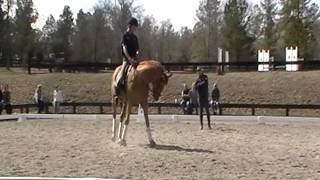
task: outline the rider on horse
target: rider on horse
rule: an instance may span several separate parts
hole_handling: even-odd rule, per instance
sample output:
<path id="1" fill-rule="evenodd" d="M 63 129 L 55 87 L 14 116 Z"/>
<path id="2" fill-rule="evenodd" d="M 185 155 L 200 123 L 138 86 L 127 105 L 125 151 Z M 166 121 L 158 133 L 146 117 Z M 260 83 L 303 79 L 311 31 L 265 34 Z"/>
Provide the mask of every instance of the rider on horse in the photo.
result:
<path id="1" fill-rule="evenodd" d="M 119 89 L 123 88 L 127 71 L 130 65 L 136 66 L 138 63 L 139 45 L 137 36 L 134 33 L 138 27 L 138 23 L 137 19 L 133 18 L 132 17 L 128 23 L 128 28 L 124 35 L 123 36 L 121 43 L 123 60 L 122 66 L 117 79 L 116 84 L 116 88 Z"/>

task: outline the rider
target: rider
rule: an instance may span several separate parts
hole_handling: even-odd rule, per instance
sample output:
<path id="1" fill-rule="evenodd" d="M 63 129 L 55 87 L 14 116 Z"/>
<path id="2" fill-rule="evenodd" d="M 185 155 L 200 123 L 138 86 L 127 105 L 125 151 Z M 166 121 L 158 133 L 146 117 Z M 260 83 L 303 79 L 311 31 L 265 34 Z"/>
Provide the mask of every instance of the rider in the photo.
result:
<path id="1" fill-rule="evenodd" d="M 128 28 L 124 35 L 123 36 L 121 43 L 123 61 L 121 69 L 119 73 L 120 75 L 121 76 L 117 78 L 116 88 L 120 88 L 124 86 L 125 76 L 127 66 L 131 65 L 136 66 L 138 62 L 139 46 L 138 39 L 136 35 L 134 33 L 138 27 L 138 23 L 137 19 L 133 18 L 132 17 L 128 23 Z"/>

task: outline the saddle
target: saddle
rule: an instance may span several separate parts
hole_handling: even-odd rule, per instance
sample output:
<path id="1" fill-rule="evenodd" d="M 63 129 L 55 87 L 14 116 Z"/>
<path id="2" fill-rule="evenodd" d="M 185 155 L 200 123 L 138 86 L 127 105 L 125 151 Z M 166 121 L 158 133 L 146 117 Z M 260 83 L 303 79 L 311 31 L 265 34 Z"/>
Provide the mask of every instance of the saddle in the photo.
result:
<path id="1" fill-rule="evenodd" d="M 133 68 L 134 70 L 134 66 L 132 65 L 127 65 L 124 69 L 124 77 L 120 77 L 122 76 L 120 71 L 119 73 L 118 73 L 115 80 L 116 81 L 115 84 L 117 91 L 121 90 L 119 89 L 124 89 L 126 82 L 128 78 L 129 73 Z"/>

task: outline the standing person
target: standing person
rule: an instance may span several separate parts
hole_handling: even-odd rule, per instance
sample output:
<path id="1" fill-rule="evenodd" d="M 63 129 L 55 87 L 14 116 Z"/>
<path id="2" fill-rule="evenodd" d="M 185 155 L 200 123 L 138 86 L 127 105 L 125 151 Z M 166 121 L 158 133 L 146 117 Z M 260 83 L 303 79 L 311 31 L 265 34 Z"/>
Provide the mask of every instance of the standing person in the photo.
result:
<path id="1" fill-rule="evenodd" d="M 198 115 L 199 99 L 198 91 L 196 89 L 196 83 L 194 83 L 196 82 L 192 83 L 192 86 L 190 91 L 189 92 L 190 99 L 190 103 L 193 109 L 194 107 L 196 111 L 197 116 Z"/>
<path id="2" fill-rule="evenodd" d="M 213 112 L 214 115 L 217 115 L 218 105 L 219 107 L 220 92 L 218 87 L 216 83 L 214 83 L 212 92 L 211 93 L 211 98 L 212 96 L 211 104 L 210 102 Z"/>
<path id="3" fill-rule="evenodd" d="M 117 90 L 119 90 L 123 88 L 125 83 L 124 84 L 126 75 L 125 74 L 129 65 L 137 66 L 138 62 L 139 48 L 139 44 L 137 36 L 134 33 L 138 27 L 138 23 L 137 19 L 133 18 L 132 17 L 128 23 L 128 28 L 124 35 L 123 36 L 121 43 L 122 54 L 123 58 L 123 62 L 120 70 L 116 80 L 116 86 Z"/>
<path id="4" fill-rule="evenodd" d="M 38 113 L 42 113 L 44 106 L 43 108 L 44 104 L 44 97 L 42 89 L 42 85 L 40 83 L 39 86 L 38 84 L 34 94 L 34 100 L 38 107 Z"/>
<path id="5" fill-rule="evenodd" d="M 54 112 L 55 114 L 59 113 L 59 110 L 60 104 L 64 102 L 64 96 L 63 92 L 58 85 L 57 85 L 54 90 L 53 93 L 53 100 L 52 105 L 53 103 Z"/>
<path id="6" fill-rule="evenodd" d="M 6 113 L 9 114 L 13 113 L 12 112 L 11 101 L 11 94 L 9 90 L 9 86 L 10 85 L 6 84 L 2 93 L 2 103 L 5 110 L 6 108 Z"/>
<path id="7" fill-rule="evenodd" d="M 208 88 L 208 79 L 207 75 L 204 74 L 202 69 L 199 66 L 197 69 L 199 76 L 196 82 L 196 88 L 198 92 L 199 96 L 200 110 L 200 122 L 201 128 L 199 129 L 203 130 L 203 108 L 205 108 L 207 115 L 208 124 L 208 128 L 211 129 L 210 116 L 208 98 L 208 93 L 209 95 Z"/>
<path id="8" fill-rule="evenodd" d="M 181 92 L 181 99 L 182 99 L 180 103 L 181 106 L 183 110 L 184 114 L 188 114 L 188 109 L 190 106 L 190 98 L 189 93 L 190 89 L 189 89 L 187 84 L 183 84 L 183 88 L 184 87 L 182 91 Z"/>

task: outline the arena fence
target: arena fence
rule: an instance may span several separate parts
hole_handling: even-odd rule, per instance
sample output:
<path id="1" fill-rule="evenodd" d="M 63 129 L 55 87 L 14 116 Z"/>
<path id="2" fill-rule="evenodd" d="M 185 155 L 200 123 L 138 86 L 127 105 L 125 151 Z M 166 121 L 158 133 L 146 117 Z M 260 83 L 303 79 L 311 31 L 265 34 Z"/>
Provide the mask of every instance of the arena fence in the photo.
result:
<path id="1" fill-rule="evenodd" d="M 218 115 L 230 115 L 230 111 L 242 110 L 248 113 L 244 115 L 251 115 L 253 116 L 258 115 L 257 110 L 263 109 L 272 110 L 281 110 L 283 116 L 290 116 L 290 113 L 294 110 L 311 110 L 315 111 L 320 110 L 320 104 L 255 104 L 233 103 L 222 103 L 218 105 Z M 112 114 L 111 102 L 71 102 L 61 104 L 61 109 L 69 111 L 62 112 L 65 114 Z M 180 105 L 176 103 L 149 103 L 149 114 L 183 114 Z M 36 104 L 17 104 L 11 106 L 13 111 L 19 113 L 30 113 L 32 109 L 33 111 L 37 111 L 38 107 Z M 52 108 L 52 103 L 46 103 L 43 105 L 44 113 L 50 114 L 50 108 Z M 237 113 L 232 115 L 238 115 Z"/>

